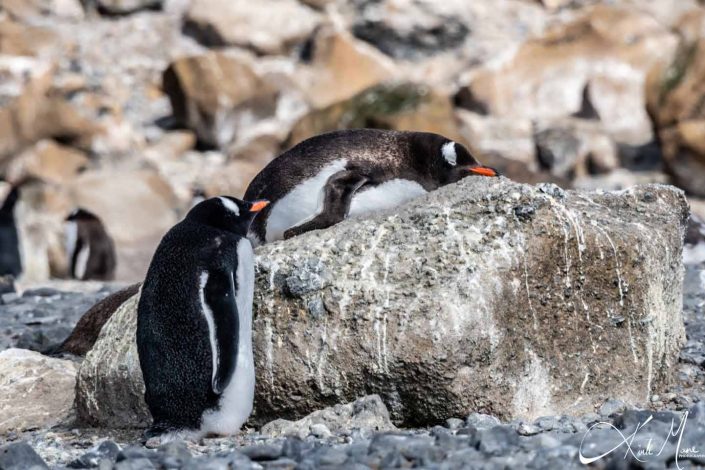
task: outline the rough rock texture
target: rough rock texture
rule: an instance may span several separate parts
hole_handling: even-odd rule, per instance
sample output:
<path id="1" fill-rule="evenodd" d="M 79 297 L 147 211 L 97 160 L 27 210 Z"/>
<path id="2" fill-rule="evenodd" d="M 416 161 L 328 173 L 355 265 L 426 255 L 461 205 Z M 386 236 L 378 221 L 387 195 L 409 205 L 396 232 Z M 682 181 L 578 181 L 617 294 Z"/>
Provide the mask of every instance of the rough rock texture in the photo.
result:
<path id="1" fill-rule="evenodd" d="M 13 348 L 0 352 L 0 425 L 0 434 L 10 430 L 21 431 L 26 429 L 45 428 L 55 425 L 66 419 L 70 414 L 74 400 L 75 392 L 76 365 L 73 361 L 49 358 L 36 352 Z"/>
<path id="2" fill-rule="evenodd" d="M 378 395 L 372 395 L 358 399 L 354 403 L 341 404 L 314 412 L 302 419 L 294 422 L 282 419 L 275 420 L 263 426 L 261 433 L 272 437 L 287 436 L 297 436 L 303 439 L 318 430 L 330 433 L 338 433 L 342 430 L 361 429 L 376 431 L 390 431 L 397 428 L 391 423 L 388 410 Z"/>
<path id="3" fill-rule="evenodd" d="M 676 37 L 649 15 L 633 10 L 600 5 L 590 9 L 574 21 L 553 29 L 543 36 L 524 43 L 510 59 L 497 66 L 490 64 L 473 74 L 467 92 L 473 103 L 471 110 L 490 114 L 535 119 L 551 119 L 564 118 L 582 110 L 586 84 L 590 87 L 589 99 L 599 119 L 610 125 L 606 128 L 617 141 L 637 145 L 650 141 L 652 136 L 650 119 L 645 110 L 644 83 L 647 72 L 656 64 L 670 60 L 677 43 Z"/>
<path id="4" fill-rule="evenodd" d="M 233 45 L 251 48 L 258 53 L 273 54 L 285 52 L 289 47 L 304 40 L 313 30 L 320 21 L 319 13 L 293 0 L 266 0 L 259 2 L 252 2 L 248 0 L 193 0 L 185 18 L 184 31 L 194 37 L 201 43 L 208 46 L 218 46 Z"/>
<path id="5" fill-rule="evenodd" d="M 566 193 L 554 185 L 531 187 L 499 179 L 467 178 L 463 182 L 437 191 L 393 213 L 362 221 L 350 220 L 331 228 L 258 249 L 254 334 L 257 377 L 255 421 L 298 416 L 373 392 L 381 395 L 396 422 L 425 424 L 477 411 L 527 419 L 543 415 L 586 410 L 610 396 L 637 404 L 667 385 L 684 336 L 682 319 L 682 236 L 688 211 L 683 193 L 673 187 L 652 185 L 614 193 Z M 133 337 L 136 301 L 133 297 L 114 315 L 81 368 L 78 399 L 80 416 L 95 423 L 143 425 L 141 383 Z"/>
<path id="6" fill-rule="evenodd" d="M 95 346 L 87 355 L 80 367 L 76 387 L 76 406 L 79 420 L 87 424 L 100 425 L 113 428 L 139 426 L 147 426 L 152 422 L 144 400 L 144 385 L 138 357 L 135 337 L 136 325 L 136 312 L 138 297 L 134 296 L 123 304 L 114 314 L 111 319 L 103 328 Z"/>
<path id="7" fill-rule="evenodd" d="M 197 56 L 181 58 L 173 62 L 164 73 L 164 89 L 170 99 L 176 120 L 194 130 L 199 138 L 209 145 L 224 146 L 232 140 L 236 131 L 249 121 L 272 114 L 275 110 L 278 92 L 269 84 L 265 82 L 254 71 L 250 62 L 241 58 L 229 56 L 222 53 L 212 52 Z"/>
<path id="8" fill-rule="evenodd" d="M 330 27 L 321 27 L 311 42 L 306 59 L 309 65 L 299 79 L 303 89 L 307 91 L 307 97 L 314 108 L 321 108 L 349 98 L 370 87 L 392 79 L 395 75 L 396 70 L 393 62 L 369 45 L 352 37 L 348 32 Z"/>
<path id="9" fill-rule="evenodd" d="M 397 214 L 360 222 L 352 221 L 284 243 L 265 246 L 259 253 L 254 326 L 258 377 L 257 416 L 299 414 L 368 390 L 381 394 L 395 419 L 407 422 L 431 422 L 477 410 L 509 417 L 534 417 L 569 410 L 586 409 L 610 394 L 631 403 L 641 402 L 666 383 L 684 335 L 680 316 L 682 279 L 681 239 L 688 210 L 682 192 L 670 187 L 648 186 L 618 193 L 597 194 L 565 193 L 555 186 L 534 188 L 501 181 L 471 179 L 438 191 Z"/>
<path id="10" fill-rule="evenodd" d="M 690 193 L 701 197 L 705 196 L 705 105 L 705 83 L 702 78 L 705 73 L 705 38 L 693 34 L 689 30 L 705 31 L 705 12 L 687 17 L 680 28 L 682 36 L 680 47 L 673 63 L 661 70 L 656 70 L 651 78 L 649 98 L 649 109 L 654 118 L 662 143 L 664 162 L 675 183 Z"/>

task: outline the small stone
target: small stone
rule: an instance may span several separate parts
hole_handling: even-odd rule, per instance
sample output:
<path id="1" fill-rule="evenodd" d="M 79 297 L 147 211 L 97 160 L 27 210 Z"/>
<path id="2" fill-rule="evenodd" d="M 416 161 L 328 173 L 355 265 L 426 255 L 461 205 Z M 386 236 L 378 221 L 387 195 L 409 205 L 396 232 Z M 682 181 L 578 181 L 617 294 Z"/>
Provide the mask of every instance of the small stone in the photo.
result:
<path id="1" fill-rule="evenodd" d="M 554 183 L 541 183 L 536 186 L 539 191 L 548 195 L 556 199 L 561 199 L 559 200 L 565 199 L 566 195 L 565 191 Z"/>
<path id="2" fill-rule="evenodd" d="M 117 462 L 113 468 L 115 470 L 143 470 L 156 469 L 156 467 L 152 461 L 147 458 L 137 458 L 133 459 L 125 460 Z"/>
<path id="3" fill-rule="evenodd" d="M 5 470 L 21 470 L 30 469 L 34 470 L 43 469 L 47 469 L 48 467 L 41 457 L 36 453 L 28 443 L 24 442 L 17 442 L 4 445 L 0 449 L 0 469 Z"/>
<path id="4" fill-rule="evenodd" d="M 285 458 L 280 458 L 275 460 L 267 462 L 265 468 L 268 470 L 294 470 L 297 466 L 297 462 L 291 459 Z"/>
<path id="5" fill-rule="evenodd" d="M 535 209 L 533 206 L 526 204 L 521 205 L 514 207 L 514 213 L 517 218 L 522 221 L 527 221 L 532 219 L 535 214 Z"/>
<path id="6" fill-rule="evenodd" d="M 310 315 L 315 319 L 322 319 L 325 315 L 325 308 L 323 300 L 320 298 L 314 298 L 307 303 L 307 309 Z"/>
<path id="7" fill-rule="evenodd" d="M 538 434 L 542 431 L 540 427 L 534 424 L 530 423 L 521 422 L 517 428 L 517 434 L 524 436 L 530 436 Z"/>
<path id="8" fill-rule="evenodd" d="M 485 454 L 492 455 L 496 455 L 494 456 L 505 454 L 509 448 L 518 444 L 518 436 L 516 432 L 508 426 L 499 425 L 491 428 L 482 430 L 478 435 L 480 442 L 478 449 Z"/>
<path id="9" fill-rule="evenodd" d="M 498 418 L 493 416 L 480 413 L 472 413 L 467 417 L 466 422 L 467 426 L 471 426 L 479 430 L 487 429 L 501 424 Z"/>
<path id="10" fill-rule="evenodd" d="M 264 461 L 277 460 L 282 454 L 283 446 L 282 444 L 268 443 L 263 444 L 247 446 L 239 449 L 239 451 L 253 461 Z"/>
<path id="11" fill-rule="evenodd" d="M 604 417 L 608 417 L 623 411 L 626 407 L 626 405 L 623 401 L 615 399 L 609 399 L 601 406 L 599 411 L 600 415 Z"/>
<path id="12" fill-rule="evenodd" d="M 332 434 L 331 432 L 325 424 L 319 424 L 314 424 L 310 426 L 310 434 L 318 438 L 322 438 L 322 439 L 330 437 Z"/>
<path id="13" fill-rule="evenodd" d="M 535 420 L 534 424 L 539 427 L 541 431 L 550 431 L 559 428 L 559 422 L 557 417 L 553 416 L 544 416 L 546 417 L 541 417 Z"/>
<path id="14" fill-rule="evenodd" d="M 97 467 L 103 459 L 113 462 L 115 461 L 120 450 L 117 444 L 111 441 L 104 441 L 81 456 L 68 464 L 68 468 L 90 468 Z"/>
<path id="15" fill-rule="evenodd" d="M 462 428 L 465 424 L 465 423 L 466 422 L 461 419 L 455 418 L 450 418 L 446 420 L 446 426 L 448 429 L 455 430 Z"/>
<path id="16" fill-rule="evenodd" d="M 652 403 L 659 402 L 660 400 L 660 396 L 657 394 L 655 394 L 651 396 L 651 401 Z"/>
<path id="17" fill-rule="evenodd" d="M 185 442 L 183 441 L 171 441 L 159 447 L 158 452 L 161 454 L 162 458 L 169 458 L 174 461 L 177 467 L 181 465 L 192 458 L 191 452 L 189 451 Z"/>

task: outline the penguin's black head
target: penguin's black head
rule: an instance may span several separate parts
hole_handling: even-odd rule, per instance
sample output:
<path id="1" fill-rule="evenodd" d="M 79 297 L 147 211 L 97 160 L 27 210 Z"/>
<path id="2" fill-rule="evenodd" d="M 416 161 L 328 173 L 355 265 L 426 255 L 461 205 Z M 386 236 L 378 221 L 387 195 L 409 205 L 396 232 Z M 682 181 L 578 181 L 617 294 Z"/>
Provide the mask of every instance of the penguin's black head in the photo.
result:
<path id="1" fill-rule="evenodd" d="M 187 214 L 186 219 L 195 221 L 235 233 L 244 237 L 246 236 L 250 225 L 257 213 L 266 207 L 270 201 L 262 200 L 250 202 L 226 196 L 219 196 L 202 201 L 193 207 Z"/>
<path id="2" fill-rule="evenodd" d="M 500 176 L 495 169 L 481 165 L 463 145 L 436 134 L 424 133 L 418 133 L 413 150 L 416 154 L 421 154 L 431 168 L 425 169 L 435 176 L 442 185 L 454 183 L 468 176 L 474 175 L 489 176 Z"/>
<path id="3" fill-rule="evenodd" d="M 470 153 L 464 146 L 455 142 L 447 139 L 440 147 L 438 154 L 438 160 L 441 166 L 441 180 L 443 184 L 448 184 L 456 182 L 468 176 L 475 175 L 496 177 L 500 175 L 495 169 L 481 165 Z"/>

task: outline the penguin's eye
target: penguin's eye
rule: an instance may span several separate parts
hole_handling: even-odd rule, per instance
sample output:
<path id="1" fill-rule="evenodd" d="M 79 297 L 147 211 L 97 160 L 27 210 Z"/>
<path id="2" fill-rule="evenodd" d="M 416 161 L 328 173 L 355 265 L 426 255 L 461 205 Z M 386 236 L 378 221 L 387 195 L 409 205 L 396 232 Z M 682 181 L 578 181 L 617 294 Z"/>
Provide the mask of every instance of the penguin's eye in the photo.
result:
<path id="1" fill-rule="evenodd" d="M 446 162 L 452 166 L 457 166 L 457 154 L 454 142 L 448 142 L 442 146 L 442 154 Z"/>

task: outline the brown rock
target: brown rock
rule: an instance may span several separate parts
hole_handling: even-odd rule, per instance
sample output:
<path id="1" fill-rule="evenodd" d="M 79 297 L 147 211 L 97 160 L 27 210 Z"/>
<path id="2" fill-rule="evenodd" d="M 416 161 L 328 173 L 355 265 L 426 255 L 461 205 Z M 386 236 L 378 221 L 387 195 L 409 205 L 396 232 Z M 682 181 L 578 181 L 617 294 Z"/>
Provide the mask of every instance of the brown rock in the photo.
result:
<path id="1" fill-rule="evenodd" d="M 3 0 L 2 4 L 2 8 L 8 12 L 12 17 L 25 21 L 33 21 L 50 16 L 55 16 L 61 18 L 75 20 L 83 19 L 84 13 L 80 0 Z"/>
<path id="2" fill-rule="evenodd" d="M 420 130 L 438 133 L 462 142 L 455 118 L 452 103 L 450 97 L 434 92 L 426 87 L 407 83 L 376 86 L 362 92 L 348 100 L 340 102 L 319 110 L 314 110 L 299 120 L 294 126 L 284 147 L 288 148 L 305 139 L 324 132 L 342 129 L 365 127 L 372 127 L 403 130 Z"/>
<path id="3" fill-rule="evenodd" d="M 509 160 L 513 160 L 522 163 L 527 171 L 534 171 L 538 169 L 535 146 L 533 138 L 533 129 L 531 120 L 478 114 L 464 109 L 456 109 L 456 115 L 460 123 L 460 129 L 466 141 L 470 143 L 474 151 L 481 155 L 494 154 Z M 519 182 L 527 182 L 519 178 Z"/>
<path id="4" fill-rule="evenodd" d="M 62 141 L 87 143 L 97 131 L 97 126 L 84 117 L 69 103 L 61 97 L 50 94 L 54 70 L 45 63 L 24 57 L 15 57 L 4 63 L 0 63 L 0 68 L 7 67 L 8 71 L 17 73 L 13 95 L 3 97 L 5 102 L 0 109 L 0 169 L 8 157 L 36 141 L 47 138 L 61 138 Z"/>
<path id="5" fill-rule="evenodd" d="M 6 178 L 17 181 L 25 177 L 34 177 L 50 183 L 61 184 L 70 180 L 87 167 L 89 161 L 87 156 L 79 150 L 58 144 L 52 140 L 41 140 L 14 158 L 6 168 Z"/>
<path id="6" fill-rule="evenodd" d="M 57 36 L 54 32 L 46 28 L 31 26 L 8 20 L 4 20 L 0 22 L 0 53 L 3 54 L 21 56 L 37 56 L 48 57 L 59 52 L 61 45 Z"/>
<path id="7" fill-rule="evenodd" d="M 648 70 L 655 64 L 671 60 L 677 43 L 675 36 L 650 16 L 631 9 L 603 6 L 598 6 L 590 9 L 578 19 L 564 26 L 556 27 L 542 37 L 527 41 L 510 60 L 500 66 L 485 67 L 474 74 L 465 92 L 466 102 L 472 103 L 471 110 L 514 118 L 535 119 L 560 119 L 579 112 L 583 105 L 584 89 L 589 83 L 591 103 L 607 130 L 618 142 L 639 145 L 652 140 L 651 123 L 645 111 L 643 83 Z"/>
<path id="8" fill-rule="evenodd" d="M 293 45 L 302 42 L 320 22 L 320 14 L 294 0 L 266 0 L 255 2 L 247 0 L 193 0 L 185 17 L 184 30 L 203 44 L 209 46 L 238 46 L 251 48 L 258 53 L 267 54 L 283 54 Z"/>
<path id="9" fill-rule="evenodd" d="M 107 232 L 115 240 L 117 255 L 117 266 L 116 279 L 132 281 L 141 279 L 146 272 L 150 258 L 161 237 L 177 220 L 176 209 L 178 205 L 171 188 L 163 178 L 153 170 L 129 170 L 106 169 L 86 171 L 66 185 L 67 192 L 71 201 L 75 206 L 82 207 L 97 215 L 102 221 Z"/>
<path id="10" fill-rule="evenodd" d="M 675 59 L 668 67 L 655 67 L 650 75 L 648 90 L 649 109 L 657 127 L 662 146 L 663 155 L 667 170 L 675 183 L 693 195 L 705 196 L 705 108 L 702 104 L 705 98 L 705 37 L 692 41 L 694 28 L 689 19 L 684 27 L 688 31 L 684 35 Z M 695 17 L 705 32 L 705 12 Z"/>
<path id="11" fill-rule="evenodd" d="M 319 29 L 310 46 L 311 50 L 310 66 L 302 70 L 300 81 L 303 89 L 306 90 L 308 99 L 315 108 L 322 108 L 347 99 L 366 89 L 392 79 L 395 75 L 395 68 L 393 62 L 371 46 L 355 38 L 347 32 L 330 27 L 325 27 Z"/>
<path id="12" fill-rule="evenodd" d="M 40 428 L 48 428 L 69 420 L 74 402 L 76 378 L 76 365 L 72 361 L 50 358 L 36 352 L 13 348 L 0 352 L 0 420 L 0 433 L 4 434 L 11 430 L 18 431 Z"/>
<path id="13" fill-rule="evenodd" d="M 171 102 L 175 118 L 182 124 L 193 130 L 201 141 L 214 146 L 225 147 L 234 139 L 237 132 L 242 126 L 251 124 L 253 119 L 262 118 L 273 115 L 279 91 L 256 74 L 250 62 L 240 57 L 231 56 L 218 52 L 209 52 L 202 55 L 180 58 L 170 64 L 163 77 L 163 86 Z"/>

